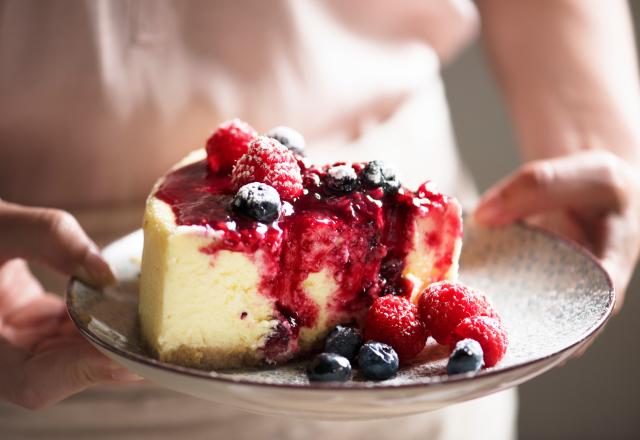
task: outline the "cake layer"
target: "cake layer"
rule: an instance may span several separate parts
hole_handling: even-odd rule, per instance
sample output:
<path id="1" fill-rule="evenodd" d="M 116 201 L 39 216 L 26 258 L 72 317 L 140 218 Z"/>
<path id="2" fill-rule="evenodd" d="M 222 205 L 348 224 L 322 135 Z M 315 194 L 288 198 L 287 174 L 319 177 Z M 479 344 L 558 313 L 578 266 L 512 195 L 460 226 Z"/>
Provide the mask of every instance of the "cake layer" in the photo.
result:
<path id="1" fill-rule="evenodd" d="M 147 202 L 144 225 L 145 241 L 140 288 L 140 315 L 143 338 L 160 359 L 201 368 L 217 368 L 285 361 L 315 348 L 337 323 L 360 322 L 374 298 L 387 294 L 414 297 L 425 285 L 435 281 L 456 276 L 462 231 L 459 205 L 456 201 L 435 191 L 429 183 L 414 193 L 404 188 L 387 195 L 380 189 L 361 189 L 345 194 L 335 194 L 323 184 L 327 167 L 317 168 L 300 161 L 304 185 L 304 194 L 292 202 L 284 202 L 281 216 L 273 223 L 265 224 L 239 216 L 229 208 L 235 192 L 228 175 L 211 173 L 201 153 L 196 153 L 178 166 L 157 184 Z M 364 165 L 352 164 L 359 174 Z"/>
<path id="2" fill-rule="evenodd" d="M 200 251 L 223 238 L 214 232 L 201 227 L 179 226 L 175 224 L 171 207 L 158 199 L 152 197 L 148 202 L 144 225 L 145 239 L 141 273 L 139 307 L 142 333 L 145 340 L 162 360 L 190 366 L 213 368 L 260 364 L 259 350 L 278 323 L 273 314 L 273 300 L 257 294 L 260 282 L 259 251 L 253 254 L 222 250 L 212 257 Z"/>

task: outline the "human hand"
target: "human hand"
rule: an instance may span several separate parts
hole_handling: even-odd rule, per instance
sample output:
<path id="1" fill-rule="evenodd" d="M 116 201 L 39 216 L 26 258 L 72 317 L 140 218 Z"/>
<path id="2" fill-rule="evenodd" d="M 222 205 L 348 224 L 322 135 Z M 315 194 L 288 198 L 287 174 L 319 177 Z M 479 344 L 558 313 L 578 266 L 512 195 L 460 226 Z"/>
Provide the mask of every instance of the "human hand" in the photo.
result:
<path id="1" fill-rule="evenodd" d="M 139 378 L 111 361 L 96 350 L 79 334 L 67 316 L 63 300 L 57 296 L 46 292 L 29 270 L 25 260 L 40 261 L 66 274 L 75 274 L 93 285 L 109 284 L 115 279 L 108 265 L 100 256 L 96 247 L 71 215 L 57 210 L 24 207 L 0 201 L 0 399 L 31 409 L 42 408 L 99 383 L 135 381 Z"/>
<path id="2" fill-rule="evenodd" d="M 590 151 L 552 159 L 529 162 L 485 193 L 475 210 L 475 218 L 479 223 L 489 226 L 499 226 L 522 220 L 538 225 L 567 237 L 582 245 L 594 254 L 611 276 L 617 293 L 615 311 L 619 311 L 623 303 L 625 291 L 632 275 L 640 252 L 640 167 L 631 165 L 613 154 L 603 151 Z"/>

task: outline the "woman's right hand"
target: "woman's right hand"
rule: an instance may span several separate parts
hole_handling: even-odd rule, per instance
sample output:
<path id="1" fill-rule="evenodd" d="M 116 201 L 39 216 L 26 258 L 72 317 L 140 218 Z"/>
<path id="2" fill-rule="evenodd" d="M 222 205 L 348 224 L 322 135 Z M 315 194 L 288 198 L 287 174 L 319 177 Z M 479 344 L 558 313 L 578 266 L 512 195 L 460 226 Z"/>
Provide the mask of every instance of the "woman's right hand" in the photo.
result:
<path id="1" fill-rule="evenodd" d="M 30 271 L 26 261 L 39 261 L 66 275 L 74 275 L 91 284 L 102 286 L 114 282 L 114 276 L 109 266 L 102 258 L 96 245 L 89 239 L 73 216 L 63 211 L 51 209 L 25 207 L 0 200 L 0 399 L 31 409 L 46 407 L 96 384 L 138 381 L 139 377 L 109 360 L 89 344 L 77 331 L 67 315 L 63 299 L 59 296 L 46 292 Z"/>

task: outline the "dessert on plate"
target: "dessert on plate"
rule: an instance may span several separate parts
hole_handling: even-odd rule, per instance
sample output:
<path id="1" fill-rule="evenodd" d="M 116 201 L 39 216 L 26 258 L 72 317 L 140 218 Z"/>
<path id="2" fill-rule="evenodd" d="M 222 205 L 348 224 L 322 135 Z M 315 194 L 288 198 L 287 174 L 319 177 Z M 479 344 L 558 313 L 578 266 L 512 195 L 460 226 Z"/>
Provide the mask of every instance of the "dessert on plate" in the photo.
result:
<path id="1" fill-rule="evenodd" d="M 380 161 L 316 165 L 303 156 L 304 138 L 292 129 L 280 126 L 261 137 L 245 122 L 234 120 L 222 124 L 209 139 L 205 149 L 194 151 L 157 182 L 147 200 L 144 222 L 144 246 L 140 284 L 139 314 L 143 340 L 159 359 L 183 365 L 209 369 L 280 363 L 321 348 L 328 333 L 339 324 L 363 325 L 365 316 L 376 298 L 389 295 L 403 297 L 417 304 L 420 293 L 433 282 L 456 279 L 462 240 L 461 207 L 455 199 L 438 192 L 430 181 L 413 191 L 402 186 L 396 171 Z"/>

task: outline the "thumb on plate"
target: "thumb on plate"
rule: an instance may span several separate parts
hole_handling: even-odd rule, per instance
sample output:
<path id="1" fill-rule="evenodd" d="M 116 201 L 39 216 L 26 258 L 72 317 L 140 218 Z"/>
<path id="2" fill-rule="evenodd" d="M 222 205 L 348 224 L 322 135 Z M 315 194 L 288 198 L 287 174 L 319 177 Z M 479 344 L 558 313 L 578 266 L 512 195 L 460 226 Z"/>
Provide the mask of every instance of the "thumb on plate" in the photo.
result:
<path id="1" fill-rule="evenodd" d="M 487 191 L 480 201 L 475 212 L 475 218 L 481 223 L 491 226 L 503 225 L 532 215 L 554 210 L 569 209 L 588 209 L 593 212 L 603 212 L 612 210 L 621 211 L 627 204 L 623 180 L 615 173 L 616 166 L 609 154 L 595 153 L 587 153 L 554 159 L 529 162 Z"/>
<path id="2" fill-rule="evenodd" d="M 73 216 L 64 211 L 53 209 L 27 207 L 0 201 L 0 262 L 15 258 L 40 261 L 65 274 L 73 274 L 91 284 L 98 285 L 106 285 L 114 282 L 115 278 L 109 265 L 101 256 L 97 246 L 89 238 Z"/>

